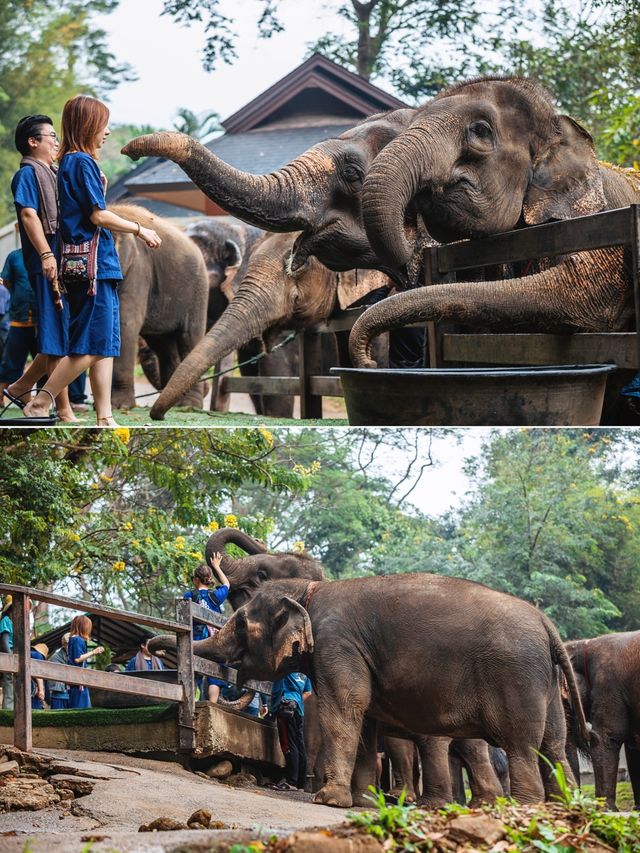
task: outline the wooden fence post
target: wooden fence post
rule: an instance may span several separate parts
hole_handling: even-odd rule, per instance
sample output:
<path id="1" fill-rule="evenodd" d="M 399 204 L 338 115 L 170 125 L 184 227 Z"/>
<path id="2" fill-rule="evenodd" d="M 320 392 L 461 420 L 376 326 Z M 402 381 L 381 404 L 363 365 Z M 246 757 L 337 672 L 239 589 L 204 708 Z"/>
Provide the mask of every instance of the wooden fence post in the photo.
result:
<path id="1" fill-rule="evenodd" d="M 14 745 L 24 751 L 32 751 L 31 687 L 30 624 L 30 599 L 22 593 L 16 593 L 13 597 L 12 618 L 14 629 L 14 645 L 13 652 L 18 656 L 18 671 L 14 676 Z"/>
<path id="2" fill-rule="evenodd" d="M 176 600 L 176 621 L 190 628 L 188 632 L 181 632 L 177 634 L 177 658 L 178 682 L 183 688 L 183 699 L 179 706 L 178 724 L 179 736 L 179 751 L 184 752 L 191 752 L 195 747 L 195 697 L 192 642 L 193 638 L 192 633 L 191 601 L 187 599 Z"/>
<path id="3" fill-rule="evenodd" d="M 300 419 L 322 419 L 322 397 L 311 394 L 311 377 L 320 375 L 322 363 L 321 344 L 321 333 L 306 331 L 299 336 L 299 367 L 300 389 Z"/>

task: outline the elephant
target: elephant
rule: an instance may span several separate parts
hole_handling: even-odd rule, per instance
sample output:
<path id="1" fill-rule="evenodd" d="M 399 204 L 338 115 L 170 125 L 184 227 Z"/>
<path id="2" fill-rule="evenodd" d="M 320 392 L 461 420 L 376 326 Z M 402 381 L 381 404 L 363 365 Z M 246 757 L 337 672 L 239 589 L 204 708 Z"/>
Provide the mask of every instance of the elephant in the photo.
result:
<path id="1" fill-rule="evenodd" d="M 214 553 L 222 553 L 221 567 L 231 582 L 228 600 L 234 610 L 247 603 L 266 581 L 294 578 L 304 578 L 315 581 L 325 579 L 324 569 L 320 563 L 305 552 L 269 553 L 265 544 L 236 528 L 220 528 L 208 538 L 205 548 L 205 559 L 208 565 Z M 225 552 L 226 544 L 232 544 L 246 552 L 247 556 L 236 559 Z"/>
<path id="2" fill-rule="evenodd" d="M 374 271 L 365 272 L 360 278 L 330 271 L 312 257 L 295 272 L 289 272 L 286 263 L 296 239 L 296 234 L 268 234 L 255 244 L 244 277 L 235 290 L 235 295 L 219 319 L 179 367 L 152 407 L 151 418 L 162 420 L 167 410 L 173 406 L 195 385 L 206 370 L 223 359 L 228 353 L 246 346 L 257 339 L 263 338 L 268 348 L 283 330 L 304 329 L 328 318 L 342 301 L 347 303 L 387 283 L 386 276 Z"/>
<path id="3" fill-rule="evenodd" d="M 144 156 L 166 157 L 179 165 L 198 188 L 232 215 L 259 228 L 273 232 L 300 232 L 294 244 L 290 262 L 290 271 L 300 270 L 312 255 L 328 268 L 340 272 L 356 269 L 378 269 L 386 271 L 370 248 L 362 222 L 361 196 L 364 177 L 374 159 L 385 146 L 409 125 L 415 114 L 415 109 L 405 108 L 371 116 L 338 137 L 320 142 L 277 171 L 266 175 L 245 173 L 231 167 L 198 142 L 183 133 L 160 132 L 135 138 L 124 146 L 122 153 L 136 160 Z"/>
<path id="4" fill-rule="evenodd" d="M 208 291 L 207 275 L 201 252 L 175 226 L 138 206 L 121 204 L 109 207 L 115 213 L 156 231 L 162 239 L 161 248 L 152 251 L 132 234 L 115 234 L 116 246 L 124 278 L 119 288 L 120 314 L 121 354 L 114 362 L 112 393 L 112 406 L 119 408 L 135 407 L 133 378 L 139 338 L 143 337 L 158 359 L 161 385 L 165 385 L 178 365 L 203 337 L 205 331 Z M 202 406 L 202 394 L 198 385 L 186 390 L 180 401 L 184 405 Z"/>
<path id="5" fill-rule="evenodd" d="M 362 195 L 363 218 L 370 244 L 383 265 L 404 277 L 414 248 L 404 232 L 408 220 L 421 219 L 430 235 L 441 242 L 478 238 L 536 224 L 591 214 L 640 202 L 640 174 L 598 162 L 590 135 L 574 120 L 556 112 L 547 92 L 529 79 L 485 77 L 448 88 L 418 110 L 410 126 L 382 150 L 367 172 Z M 621 247 L 565 255 L 556 264 L 527 275 L 506 280 L 441 284 L 400 293 L 369 309 L 354 325 L 349 343 L 353 362 L 360 367 L 377 366 L 369 351 L 370 341 L 383 331 L 419 321 L 439 320 L 497 330 L 526 329 L 530 331 L 622 331 L 633 327 L 633 299 L 628 259 Z"/>
<path id="6" fill-rule="evenodd" d="M 605 797 L 608 809 L 615 809 L 618 764 L 620 748 L 624 745 L 636 809 L 640 808 L 640 631 L 607 634 L 590 639 L 568 641 L 565 646 L 581 687 L 585 713 L 598 737 L 597 743 L 591 746 L 588 753 L 593 763 L 596 797 Z M 573 733 L 573 727 L 569 724 L 569 733 Z"/>
<path id="7" fill-rule="evenodd" d="M 222 660 L 237 668 L 240 686 L 248 679 L 274 680 L 296 670 L 309 674 L 317 689 L 327 777 L 314 801 L 340 807 L 365 804 L 364 795 L 373 778 L 378 721 L 413 732 L 451 737 L 483 738 L 507 751 L 512 796 L 522 802 L 537 802 L 557 787 L 533 750 L 562 765 L 569 780 L 573 778 L 565 753 L 566 725 L 558 683 L 558 668 L 564 673 L 585 744 L 590 737 L 571 664 L 555 626 L 541 611 L 519 599 L 467 580 L 412 572 L 382 577 L 367 577 L 329 582 L 294 579 L 265 583 L 247 603 L 241 606 L 215 636 L 194 643 L 194 652 L 204 658 Z M 169 648 L 176 640 L 170 636 L 151 639 L 149 649 Z M 359 740 L 362 744 L 362 760 L 353 774 Z"/>

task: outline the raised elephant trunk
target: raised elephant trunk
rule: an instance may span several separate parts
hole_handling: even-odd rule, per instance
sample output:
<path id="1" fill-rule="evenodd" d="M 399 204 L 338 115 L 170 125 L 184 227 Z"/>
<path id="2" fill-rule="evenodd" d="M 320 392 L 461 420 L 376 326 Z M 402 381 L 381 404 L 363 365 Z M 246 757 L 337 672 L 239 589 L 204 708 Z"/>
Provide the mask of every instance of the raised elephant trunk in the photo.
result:
<path id="1" fill-rule="evenodd" d="M 427 121 L 415 122 L 401 135 L 387 145 L 374 160 L 364 182 L 362 203 L 364 223 L 370 244 L 380 261 L 392 269 L 403 270 L 411 258 L 413 247 L 405 235 L 405 214 L 416 194 L 428 182 L 437 186 L 443 183 L 450 165 L 442 152 L 448 150 L 445 146 L 446 120 L 441 117 L 432 117 Z M 439 158 L 436 166 L 435 155 L 437 151 Z"/>
<path id="2" fill-rule="evenodd" d="M 223 161 L 201 144 L 185 134 L 173 132 L 159 132 L 134 139 L 122 148 L 122 153 L 136 160 L 144 156 L 159 156 L 168 158 L 179 165 L 194 183 L 206 196 L 222 206 L 227 212 L 253 225 L 268 231 L 292 231 L 309 229 L 314 218 L 314 186 L 326 181 L 327 168 L 331 167 L 330 159 L 314 147 L 276 172 L 264 175 L 256 175 L 233 168 Z"/>
<path id="3" fill-rule="evenodd" d="M 240 548 L 248 554 L 253 555 L 267 553 L 267 548 L 265 544 L 254 539 L 247 534 L 240 530 L 235 528 L 222 528 L 213 533 L 209 538 L 206 545 L 205 554 L 205 559 L 208 565 L 211 557 L 216 552 L 224 553 L 227 544 L 231 543 Z"/>
<path id="4" fill-rule="evenodd" d="M 242 346 L 288 316 L 290 312 L 287 296 L 277 282 L 282 276 L 282 272 L 274 269 L 270 281 L 267 273 L 259 282 L 247 275 L 235 296 L 218 321 L 210 329 L 205 336 L 179 365 L 151 409 L 151 418 L 162 421 L 167 410 L 174 406 L 211 366 L 216 364 L 228 354 Z M 275 280 L 277 285 L 269 289 Z"/>
<path id="5" fill-rule="evenodd" d="M 444 320 L 458 324 L 500 329 L 510 329 L 582 331 L 609 331 L 627 328 L 631 314 L 632 292 L 624 272 L 621 249 L 610 249 L 587 254 L 583 253 L 569 257 L 556 267 L 527 277 L 487 282 L 463 282 L 422 287 L 392 296 L 369 308 L 355 323 L 350 336 L 349 347 L 354 366 L 362 368 L 376 368 L 376 363 L 371 357 L 371 341 L 384 332 L 414 323 Z"/>

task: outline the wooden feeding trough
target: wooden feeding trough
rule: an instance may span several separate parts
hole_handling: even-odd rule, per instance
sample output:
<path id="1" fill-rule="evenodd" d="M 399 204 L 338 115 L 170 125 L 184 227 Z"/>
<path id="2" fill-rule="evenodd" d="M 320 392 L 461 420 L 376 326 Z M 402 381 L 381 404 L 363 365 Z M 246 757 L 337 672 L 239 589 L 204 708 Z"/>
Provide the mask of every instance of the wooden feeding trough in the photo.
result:
<path id="1" fill-rule="evenodd" d="M 465 426 L 498 425 L 563 426 L 596 425 L 600 422 L 607 375 L 619 368 L 640 366 L 639 230 L 638 204 L 600 214 L 513 231 L 490 238 L 428 248 L 424 256 L 426 285 L 455 280 L 457 271 L 616 246 L 630 246 L 632 258 L 632 275 L 636 314 L 636 334 L 569 335 L 446 335 L 432 323 L 427 323 L 428 341 L 425 353 L 426 369 L 399 370 L 334 368 L 331 372 L 341 377 L 350 425 L 438 425 Z M 467 364 L 475 361 L 483 366 L 458 368 L 444 366 L 445 361 Z M 503 349 L 502 340 L 507 339 L 510 345 Z"/>

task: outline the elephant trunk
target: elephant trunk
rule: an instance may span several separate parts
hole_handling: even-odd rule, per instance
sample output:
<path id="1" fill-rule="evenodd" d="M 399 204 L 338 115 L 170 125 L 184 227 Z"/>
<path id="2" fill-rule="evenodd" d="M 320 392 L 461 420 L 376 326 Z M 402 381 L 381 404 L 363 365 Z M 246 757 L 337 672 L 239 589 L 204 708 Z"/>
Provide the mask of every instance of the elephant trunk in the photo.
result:
<path id="1" fill-rule="evenodd" d="M 177 638 L 173 635 L 159 635 L 151 638 L 148 642 L 148 649 L 152 654 L 160 650 L 177 650 Z"/>
<path id="2" fill-rule="evenodd" d="M 247 690 L 234 700 L 227 700 L 221 694 L 216 703 L 230 710 L 242 711 L 247 708 L 251 703 L 255 695 L 255 691 L 251 690 Z"/>
<path id="3" fill-rule="evenodd" d="M 205 556 L 207 564 L 209 564 L 211 556 L 218 551 L 224 555 L 225 548 L 227 544 L 231 543 L 239 547 L 248 554 L 253 555 L 266 553 L 267 549 L 264 543 L 259 542 L 240 530 L 235 528 L 222 528 L 211 535 L 206 543 Z"/>
<path id="4" fill-rule="evenodd" d="M 202 640 L 193 642 L 193 654 L 204 658 L 210 660 L 216 661 L 233 662 L 239 653 L 239 648 L 236 630 L 238 615 L 236 612 L 225 624 L 224 626 L 213 635 Z"/>
<path id="5" fill-rule="evenodd" d="M 370 244 L 379 259 L 387 266 L 397 270 L 404 270 L 412 255 L 413 247 L 406 238 L 404 229 L 406 212 L 414 198 L 427 183 L 437 189 L 445 184 L 451 165 L 443 153 L 451 149 L 451 143 L 446 143 L 445 134 L 451 135 L 450 120 L 443 116 L 433 116 L 427 121 L 417 121 L 382 150 L 373 162 L 364 182 L 362 203 L 364 223 Z"/>
<path id="6" fill-rule="evenodd" d="M 315 200 L 314 191 L 325 180 L 324 175 L 331 164 L 321 150 L 311 149 L 281 169 L 267 175 L 255 175 L 231 167 L 198 142 L 185 134 L 173 132 L 160 132 L 133 139 L 122 149 L 122 153 L 135 159 L 145 156 L 165 157 L 178 164 L 200 190 L 209 198 L 219 204 L 229 213 L 259 228 L 270 231 L 292 231 L 309 229 L 314 217 Z"/>
<path id="7" fill-rule="evenodd" d="M 422 287 L 392 296 L 369 308 L 354 324 L 349 341 L 350 353 L 355 367 L 376 368 L 376 362 L 371 359 L 370 346 L 373 339 L 384 332 L 414 323 L 444 320 L 462 325 L 501 329 L 588 331 L 610 331 L 626 328 L 632 308 L 632 292 L 625 275 L 621 249 L 610 249 L 570 256 L 557 266 L 526 277 L 488 282 L 463 282 Z"/>
<path id="8" fill-rule="evenodd" d="M 166 412 L 180 400 L 188 390 L 196 384 L 204 373 L 228 354 L 262 334 L 267 329 L 288 316 L 288 305 L 283 288 L 268 289 L 269 277 L 261 281 L 247 276 L 235 296 L 218 321 L 209 330 L 205 336 L 178 366 L 151 409 L 151 419 L 162 420 Z"/>

